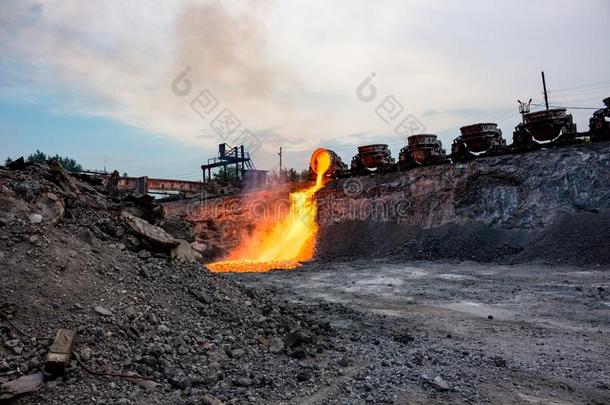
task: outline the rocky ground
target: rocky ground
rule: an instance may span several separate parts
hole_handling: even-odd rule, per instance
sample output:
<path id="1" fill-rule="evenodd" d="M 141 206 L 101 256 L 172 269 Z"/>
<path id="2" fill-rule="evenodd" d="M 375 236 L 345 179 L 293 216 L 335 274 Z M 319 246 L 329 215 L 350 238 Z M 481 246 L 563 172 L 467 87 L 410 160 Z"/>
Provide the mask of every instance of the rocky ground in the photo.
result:
<path id="1" fill-rule="evenodd" d="M 211 275 L 200 263 L 171 258 L 176 248 L 171 236 L 144 219 L 154 217 L 155 206 L 142 207 L 141 201 L 128 197 L 112 196 L 99 186 L 80 181 L 58 168 L 51 170 L 43 166 L 31 166 L 17 171 L 0 170 L 0 280 L 0 384 L 43 372 L 44 383 L 37 391 L 17 398 L 17 403 L 215 403 L 265 403 L 309 396 L 321 381 L 332 379 L 340 370 L 345 338 L 337 335 L 323 316 L 330 304 L 306 305 L 293 304 L 266 292 L 238 286 L 225 278 Z M 44 365 L 49 348 L 59 327 L 77 330 L 76 350 L 85 366 L 94 370 L 139 374 L 155 381 L 91 375 L 73 359 L 63 376 L 46 374 Z M 4 385 L 0 390 L 0 398 L 11 396 Z"/>
<path id="2" fill-rule="evenodd" d="M 268 274 L 234 274 L 229 277 L 249 287 L 273 289 L 276 296 L 289 297 L 293 302 L 315 306 L 319 302 L 340 303 L 343 309 L 326 311 L 326 317 L 337 333 L 350 335 L 340 379 L 325 382 L 305 403 L 414 403 L 565 404 L 610 404 L 610 299 L 610 272 L 606 266 L 585 267 L 536 265 L 500 265 L 471 263 L 405 262 L 356 260 L 347 262 L 315 261 L 291 272 L 279 271 Z"/>
<path id="3" fill-rule="evenodd" d="M 540 151 L 530 155 L 482 159 L 466 165 L 427 167 L 407 172 L 359 178 L 355 191 L 340 182 L 330 184 L 320 197 L 321 236 L 318 242 L 318 259 L 296 270 L 256 274 L 213 275 L 197 260 L 216 257 L 238 240 L 251 218 L 242 216 L 247 208 L 229 209 L 222 203 L 210 212 L 204 202 L 164 209 L 145 196 L 122 195 L 112 186 L 84 176 L 73 176 L 54 163 L 0 169 L 0 398 L 17 403 L 194 404 L 246 403 L 277 404 L 452 403 L 610 403 L 609 301 L 609 146 L 604 144 L 573 150 Z M 74 329 L 77 334 L 74 357 L 63 375 L 50 374 L 44 362 L 59 328 Z M 409 201 L 406 218 L 374 215 L 371 206 L 396 207 L 391 201 Z M 351 200 L 366 204 L 362 217 L 332 216 L 350 208 Z M 36 391 L 16 395 L 15 387 Z M 185 222 L 176 212 L 197 220 Z"/>

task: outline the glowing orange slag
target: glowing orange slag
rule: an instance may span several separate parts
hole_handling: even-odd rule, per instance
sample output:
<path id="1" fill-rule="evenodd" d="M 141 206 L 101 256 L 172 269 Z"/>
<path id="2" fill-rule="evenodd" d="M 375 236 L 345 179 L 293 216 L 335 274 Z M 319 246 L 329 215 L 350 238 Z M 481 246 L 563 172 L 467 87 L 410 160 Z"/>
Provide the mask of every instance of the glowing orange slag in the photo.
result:
<path id="1" fill-rule="evenodd" d="M 255 230 L 255 234 L 230 253 L 227 260 L 212 263 L 207 265 L 208 269 L 213 272 L 264 272 L 275 269 L 293 269 L 299 266 L 301 261 L 308 260 L 313 257 L 318 227 L 316 220 L 317 212 L 317 204 L 314 196 L 317 191 L 323 187 L 324 175 L 331 165 L 331 157 L 325 149 L 317 149 L 312 158 L 312 168 L 317 174 L 315 186 L 289 194 L 290 207 L 287 216 L 272 226 L 270 230 Z"/>

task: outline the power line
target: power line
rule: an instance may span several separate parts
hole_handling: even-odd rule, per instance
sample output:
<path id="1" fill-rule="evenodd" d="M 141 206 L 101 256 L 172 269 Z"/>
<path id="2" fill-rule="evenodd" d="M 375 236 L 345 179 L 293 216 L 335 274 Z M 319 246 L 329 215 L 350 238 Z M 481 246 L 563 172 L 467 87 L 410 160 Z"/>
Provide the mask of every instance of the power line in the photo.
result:
<path id="1" fill-rule="evenodd" d="M 602 95 L 606 93 L 610 92 L 610 86 L 606 87 L 587 89 L 585 89 L 578 91 L 562 92 L 557 94 L 553 91 L 550 92 L 550 94 L 560 97 L 581 96 L 587 96 L 596 97 L 597 94 Z"/>
<path id="2" fill-rule="evenodd" d="M 606 80 L 598 82 L 597 82 L 569 87 L 552 90 L 554 92 L 562 92 L 582 89 L 590 87 L 595 87 L 601 85 L 610 85 L 610 80 Z"/>
<path id="3" fill-rule="evenodd" d="M 555 90 L 551 89 L 550 91 L 554 92 L 555 93 L 574 93 L 579 92 L 596 91 L 609 88 L 610 87 L 610 83 L 601 85 L 585 87 L 579 89 L 561 90 Z"/>
<path id="4" fill-rule="evenodd" d="M 556 108 L 574 109 L 589 110 L 597 110 L 602 108 L 600 107 L 582 107 L 564 106 L 551 106 L 549 107 Z"/>
<path id="5" fill-rule="evenodd" d="M 590 97 L 586 98 L 582 98 L 578 99 L 570 98 L 560 98 L 553 100 L 557 103 L 565 104 L 576 103 L 589 103 L 598 100 L 595 98 Z"/>

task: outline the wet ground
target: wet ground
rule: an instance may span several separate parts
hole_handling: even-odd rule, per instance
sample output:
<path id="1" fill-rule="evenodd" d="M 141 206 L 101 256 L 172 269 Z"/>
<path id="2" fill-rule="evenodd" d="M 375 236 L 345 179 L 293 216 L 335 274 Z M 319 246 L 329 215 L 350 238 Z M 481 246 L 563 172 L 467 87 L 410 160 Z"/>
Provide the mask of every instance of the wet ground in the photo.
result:
<path id="1" fill-rule="evenodd" d="M 443 263 L 421 262 L 404 264 L 381 261 L 311 262 L 297 270 L 254 274 L 234 274 L 227 276 L 257 288 L 270 288 L 272 293 L 291 301 L 310 302 L 320 300 L 343 304 L 346 311 L 329 311 L 329 321 L 340 332 L 352 336 L 352 344 L 346 345 L 344 367 L 336 379 L 320 386 L 316 394 L 302 401 L 312 403 L 357 403 L 361 402 L 438 403 L 610 403 L 610 269 L 603 267 L 554 267 L 542 265 L 524 265 L 506 266 L 469 263 Z M 432 382 L 438 375 L 450 388 L 445 391 Z"/>

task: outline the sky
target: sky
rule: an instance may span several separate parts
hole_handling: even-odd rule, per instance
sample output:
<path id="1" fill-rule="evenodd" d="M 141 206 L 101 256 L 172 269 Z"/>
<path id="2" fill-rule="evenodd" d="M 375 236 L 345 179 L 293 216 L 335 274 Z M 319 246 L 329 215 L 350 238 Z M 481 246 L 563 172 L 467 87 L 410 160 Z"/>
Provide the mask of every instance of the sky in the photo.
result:
<path id="1" fill-rule="evenodd" d="M 478 122 L 497 122 L 509 144 L 519 119 L 517 100 L 532 100 L 534 110 L 543 104 L 540 70 L 545 70 L 551 105 L 601 109 L 603 97 L 610 96 L 610 0 L 383 0 L 374 2 L 357 0 L 161 1 L 54 1 L 0 0 L 0 158 L 28 155 L 38 149 L 46 153 L 72 156 L 88 169 L 115 169 L 133 176 L 200 179 L 200 166 L 217 153 L 219 143 L 244 144 L 251 150 L 256 169 L 277 169 L 279 147 L 283 150 L 284 166 L 306 169 L 311 152 L 317 147 L 333 148 L 348 165 L 359 144 L 388 143 L 396 158 L 407 134 L 421 132 L 438 134 L 448 152 L 461 126 Z M 570 109 L 580 130 L 585 131 L 593 110 Z"/>

